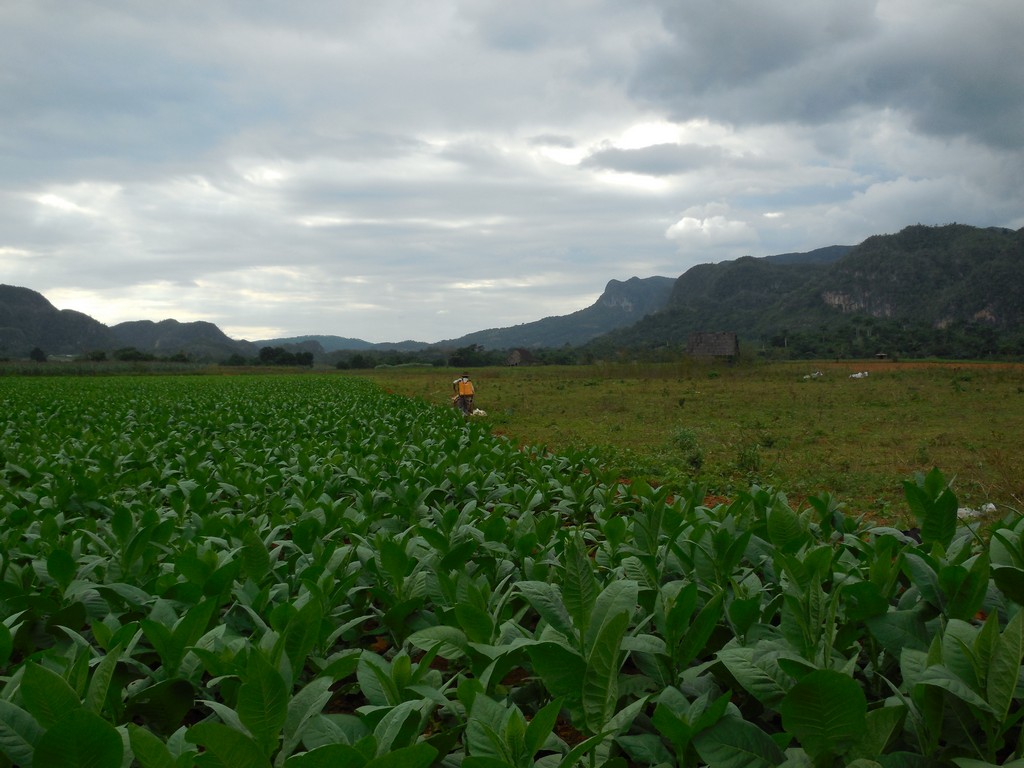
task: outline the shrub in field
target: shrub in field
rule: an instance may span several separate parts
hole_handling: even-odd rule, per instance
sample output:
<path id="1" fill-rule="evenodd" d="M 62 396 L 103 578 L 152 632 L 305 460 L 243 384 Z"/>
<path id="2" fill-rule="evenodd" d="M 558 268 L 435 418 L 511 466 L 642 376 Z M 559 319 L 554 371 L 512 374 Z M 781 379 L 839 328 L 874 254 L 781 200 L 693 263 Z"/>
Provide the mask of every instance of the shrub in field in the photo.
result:
<path id="1" fill-rule="evenodd" d="M 938 471 L 906 483 L 907 502 L 918 523 L 915 535 L 849 518 L 836 498 L 822 494 L 795 510 L 780 492 L 755 486 L 729 503 L 709 506 L 698 484 L 680 494 L 611 478 L 588 451 L 557 456 L 517 447 L 444 409 L 385 394 L 365 382 L 334 376 L 34 380 L 3 382 L 0 465 L 0 766 L 173 766 L 424 766 L 835 766 L 1008 765 L 1022 758 L 1021 663 L 1024 652 L 1024 521 L 1008 518 L 985 536 L 956 520 L 957 501 Z"/>
<path id="2" fill-rule="evenodd" d="M 696 472 L 700 470 L 704 459 L 702 450 L 696 432 L 692 429 L 684 427 L 678 430 L 674 436 L 674 441 L 675 446 L 682 454 L 683 458 L 683 462 L 689 470 Z"/>

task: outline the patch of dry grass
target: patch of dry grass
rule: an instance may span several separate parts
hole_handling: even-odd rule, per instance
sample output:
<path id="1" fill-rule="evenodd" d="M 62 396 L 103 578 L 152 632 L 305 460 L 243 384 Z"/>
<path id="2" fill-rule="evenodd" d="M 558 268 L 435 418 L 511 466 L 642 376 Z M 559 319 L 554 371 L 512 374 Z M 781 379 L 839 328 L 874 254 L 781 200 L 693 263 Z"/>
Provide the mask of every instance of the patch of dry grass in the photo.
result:
<path id="1" fill-rule="evenodd" d="M 486 409 L 491 430 L 521 444 L 540 445 L 554 451 L 568 447 L 595 446 L 606 456 L 609 466 L 622 475 L 677 487 L 694 479 L 708 486 L 708 492 L 727 496 L 756 483 L 782 489 L 794 500 L 829 490 L 853 510 L 891 521 L 907 514 L 901 482 L 936 466 L 952 479 L 962 507 L 994 502 L 1002 515 L 1011 508 L 1024 511 L 1024 454 L 1019 449 L 1024 428 L 1024 365 L 877 362 L 740 364 L 688 361 L 670 364 L 475 369 L 478 406 Z M 396 392 L 447 406 L 455 370 L 379 369 L 365 374 Z M 864 379 L 849 379 L 851 373 L 866 370 L 871 374 Z M 817 369 L 823 376 L 804 378 Z"/>

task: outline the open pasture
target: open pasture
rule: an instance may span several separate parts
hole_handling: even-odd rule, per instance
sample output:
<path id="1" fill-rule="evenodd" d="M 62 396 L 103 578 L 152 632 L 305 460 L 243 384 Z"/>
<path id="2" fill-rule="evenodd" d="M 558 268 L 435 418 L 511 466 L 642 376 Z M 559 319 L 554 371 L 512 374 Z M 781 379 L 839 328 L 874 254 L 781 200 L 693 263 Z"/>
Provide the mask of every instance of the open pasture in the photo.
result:
<path id="1" fill-rule="evenodd" d="M 975 509 L 995 503 L 999 515 L 1024 508 L 1024 365 L 871 361 L 737 364 L 691 361 L 682 363 L 474 369 L 479 403 L 493 429 L 519 443 L 545 446 L 556 451 L 570 447 L 596 446 L 610 466 L 622 476 L 680 488 L 695 478 L 726 499 L 756 483 L 783 490 L 796 500 L 828 490 L 854 510 L 881 520 L 904 522 L 903 481 L 936 466 L 951 479 L 962 504 Z M 367 374 L 392 390 L 440 404 L 447 401 L 454 372 L 396 368 L 376 370 Z M 850 379 L 851 373 L 869 371 L 866 378 Z"/>
<path id="2" fill-rule="evenodd" d="M 937 471 L 906 488 L 917 536 L 858 521 L 830 494 L 810 495 L 799 505 L 761 487 L 740 491 L 727 503 L 711 502 L 699 483 L 673 490 L 619 480 L 592 450 L 545 453 L 490 434 L 485 425 L 348 376 L 292 375 L 0 379 L 0 765 L 33 768 L 693 768 L 986 766 L 1012 764 L 1023 756 L 1024 520 L 1012 515 L 988 528 L 957 524 L 957 500 Z"/>

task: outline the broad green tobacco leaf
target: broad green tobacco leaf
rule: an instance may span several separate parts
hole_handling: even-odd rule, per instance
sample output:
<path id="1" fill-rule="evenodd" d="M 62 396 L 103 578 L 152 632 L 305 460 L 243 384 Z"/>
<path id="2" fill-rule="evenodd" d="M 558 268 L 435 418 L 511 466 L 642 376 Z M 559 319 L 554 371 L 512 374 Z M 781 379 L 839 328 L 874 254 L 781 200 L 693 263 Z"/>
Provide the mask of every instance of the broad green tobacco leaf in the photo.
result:
<path id="1" fill-rule="evenodd" d="M 255 582 L 259 583 L 269 574 L 271 566 L 271 560 L 269 552 L 261 537 L 249 529 L 244 535 L 241 556 L 241 561 L 246 574 Z"/>
<path id="2" fill-rule="evenodd" d="M 885 706 L 868 711 L 866 718 L 866 727 L 864 736 L 853 744 L 848 754 L 850 757 L 868 759 L 884 754 L 889 743 L 899 731 L 907 715 L 906 708 L 902 706 Z"/>
<path id="3" fill-rule="evenodd" d="M 433 707 L 431 701 L 405 701 L 387 712 L 374 729 L 378 756 L 411 746 L 415 742 Z"/>
<path id="4" fill-rule="evenodd" d="M 392 678 L 392 664 L 382 657 L 371 652 L 365 652 L 360 656 L 356 672 L 360 688 L 367 701 L 373 706 L 396 706 L 401 700 L 401 693 Z"/>
<path id="5" fill-rule="evenodd" d="M 1021 547 L 1021 535 L 1019 531 L 1003 528 L 992 531 L 989 550 L 989 554 L 994 566 L 1014 566 L 1018 568 L 1024 568 L 1024 552 Z"/>
<path id="6" fill-rule="evenodd" d="M 28 663 L 25 668 L 20 689 L 25 707 L 43 727 L 48 729 L 72 711 L 81 708 L 82 704 L 78 696 L 67 682 L 58 674 L 35 663 Z"/>
<path id="7" fill-rule="evenodd" d="M 1018 610 L 999 638 L 998 645 L 990 660 L 986 684 L 986 694 L 988 702 L 1001 722 L 1005 723 L 1014 698 L 1024 653 L 1024 611 Z"/>
<path id="8" fill-rule="evenodd" d="M 461 768 L 510 768 L 510 763 L 504 760 L 485 756 L 470 755 L 463 760 L 461 764 Z"/>
<path id="9" fill-rule="evenodd" d="M 287 759 L 284 764 L 285 768 L 364 768 L 368 761 L 364 755 L 354 747 L 344 744 L 327 744 L 306 752 L 294 755 Z"/>
<path id="10" fill-rule="evenodd" d="M 714 630 L 723 614 L 724 599 L 726 594 L 724 590 L 716 593 L 702 608 L 683 636 L 675 657 L 677 665 L 683 668 L 699 657 L 704 650 Z"/>
<path id="11" fill-rule="evenodd" d="M 79 709 L 71 712 L 44 733 L 37 741 L 33 757 L 33 768 L 121 768 L 124 752 L 123 738 L 112 725 L 97 715 L 85 709 Z"/>
<path id="12" fill-rule="evenodd" d="M 308 600 L 290 619 L 284 633 L 284 639 L 285 649 L 293 670 L 299 670 L 303 668 L 307 658 L 316 646 L 320 639 L 321 625 L 323 618 L 323 611 L 319 602 L 315 600 Z"/>
<path id="13" fill-rule="evenodd" d="M 200 766 L 214 768 L 271 768 L 270 761 L 258 744 L 249 736 L 220 723 L 204 722 L 193 726 L 188 731 L 186 737 L 188 742 L 202 747 L 205 751 L 196 761 Z"/>
<path id="14" fill-rule="evenodd" d="M 581 536 L 576 535 L 569 538 L 566 544 L 562 559 L 563 580 L 562 585 L 562 594 L 565 606 L 577 628 L 584 632 L 588 628 L 592 611 L 599 592 L 599 586 L 593 572 L 593 566 L 584 546 Z"/>
<path id="15" fill-rule="evenodd" d="M 292 696 L 288 702 L 287 714 L 283 731 L 284 735 L 284 743 L 281 750 L 285 757 L 294 751 L 301 740 L 304 732 L 311 721 L 320 715 L 323 708 L 331 698 L 331 686 L 334 680 L 329 677 L 318 677 L 312 681 Z M 282 758 L 278 755 L 278 761 Z"/>
<path id="16" fill-rule="evenodd" d="M 458 570 L 464 568 L 466 564 L 473 560 L 474 555 L 479 552 L 479 545 L 474 539 L 470 539 L 453 546 L 441 560 L 439 566 L 442 571 Z"/>
<path id="17" fill-rule="evenodd" d="M 744 689 L 768 707 L 775 708 L 796 681 L 779 666 L 778 660 L 782 652 L 753 646 L 729 648 L 719 651 L 717 657 Z"/>
<path id="18" fill-rule="evenodd" d="M 544 582 L 534 581 L 523 581 L 516 585 L 540 616 L 553 628 L 570 640 L 574 640 L 577 635 L 570 615 L 563 602 L 560 590 L 556 585 Z"/>
<path id="19" fill-rule="evenodd" d="M 919 685 L 932 686 L 943 690 L 955 696 L 970 705 L 986 713 L 994 714 L 993 707 L 954 672 L 941 664 L 933 664 L 925 669 L 918 681 Z"/>
<path id="20" fill-rule="evenodd" d="M 589 654 L 593 648 L 597 637 L 603 630 L 605 623 L 612 620 L 618 620 L 619 614 L 626 613 L 629 619 L 637 609 L 639 585 L 635 580 L 623 579 L 609 583 L 595 601 L 591 616 L 591 621 L 587 629 L 584 639 L 584 651 Z"/>
<path id="21" fill-rule="evenodd" d="M 798 551 L 809 538 L 808 534 L 798 515 L 784 503 L 779 501 L 773 504 L 767 515 L 767 528 L 770 542 L 783 552 L 792 553 Z"/>
<path id="22" fill-rule="evenodd" d="M 189 681 L 179 678 L 171 678 L 138 690 L 133 688 L 126 702 L 125 718 L 132 721 L 141 722 L 161 734 L 172 732 L 181 725 L 190 710 L 195 706 L 196 690 Z"/>
<path id="23" fill-rule="evenodd" d="M 364 768 L 429 768 L 434 762 L 437 756 L 437 750 L 427 743 L 420 743 L 415 745 L 398 749 L 372 759 L 366 764 Z"/>
<path id="24" fill-rule="evenodd" d="M 869 581 L 860 581 L 843 585 L 840 592 L 843 603 L 843 610 L 848 621 L 857 622 L 874 617 L 883 616 L 887 613 L 889 604 L 876 584 Z"/>
<path id="25" fill-rule="evenodd" d="M 786 757 L 768 735 L 754 724 L 740 718 L 728 717 L 720 720 L 712 726 L 694 737 L 694 744 L 701 758 L 712 768 L 772 768 L 782 763 Z"/>
<path id="26" fill-rule="evenodd" d="M 670 644 L 678 643 L 685 633 L 696 608 L 699 594 L 699 588 L 697 582 L 691 582 L 684 584 L 677 582 L 669 585 L 673 591 L 663 588 L 661 592 L 661 598 L 666 605 L 665 626 L 666 642 Z M 673 597 L 672 591 L 676 592 Z"/>
<path id="27" fill-rule="evenodd" d="M 123 649 L 115 646 L 96 666 L 89 684 L 85 702 L 86 708 L 97 714 L 101 714 L 107 699 L 108 691 Z"/>
<path id="28" fill-rule="evenodd" d="M 555 726 L 562 703 L 561 699 L 557 698 L 550 702 L 533 716 L 526 730 L 524 738 L 527 754 L 532 757 L 543 747 Z"/>
<path id="29" fill-rule="evenodd" d="M 131 513 L 126 507 L 119 507 L 115 511 L 111 521 L 111 529 L 120 543 L 123 544 L 127 543 L 134 529 L 135 522 Z"/>
<path id="30" fill-rule="evenodd" d="M 421 630 L 410 635 L 406 642 L 417 648 L 426 652 L 438 648 L 438 655 L 446 659 L 455 660 L 464 656 L 469 648 L 469 640 L 464 632 L 457 628 L 443 625 L 439 625 Z"/>
<path id="31" fill-rule="evenodd" d="M 454 613 L 459 624 L 465 632 L 468 640 L 477 643 L 489 643 L 494 631 L 494 623 L 491 614 L 469 603 L 461 602 L 455 605 Z"/>
<path id="32" fill-rule="evenodd" d="M 1006 597 L 1019 605 L 1024 605 L 1024 569 L 1014 566 L 994 566 L 992 574 L 995 585 Z"/>
<path id="33" fill-rule="evenodd" d="M 972 620 L 981 608 L 986 597 L 990 579 L 988 556 L 983 554 L 975 558 L 969 569 L 959 565 L 944 565 L 939 572 L 939 586 L 943 593 L 945 612 L 950 619 Z"/>
<path id="34" fill-rule="evenodd" d="M 32 715 L 5 699 L 0 699 L 0 750 L 14 765 L 32 768 L 34 746 L 45 731 Z"/>
<path id="35" fill-rule="evenodd" d="M 552 642 L 540 642 L 526 647 L 534 669 L 552 695 L 556 697 L 564 697 L 567 706 L 571 709 L 580 706 L 582 692 L 581 688 L 586 668 L 586 662 L 580 655 L 562 645 Z"/>
<path id="36" fill-rule="evenodd" d="M 948 486 L 942 473 L 938 469 L 934 469 L 925 476 L 918 475 L 914 482 L 904 481 L 904 491 L 907 502 L 918 521 L 922 545 L 927 548 L 936 543 L 947 549 L 956 533 L 958 500 Z"/>
<path id="37" fill-rule="evenodd" d="M 77 569 L 77 565 L 71 554 L 64 549 L 54 549 L 47 559 L 46 564 L 47 572 L 62 588 L 66 588 L 75 576 Z"/>
<path id="38" fill-rule="evenodd" d="M 622 638 L 629 623 L 631 613 L 622 612 L 605 621 L 595 640 L 586 662 L 582 690 L 582 704 L 588 729 L 592 733 L 599 733 L 613 716 L 618 698 L 618 679 Z"/>
<path id="39" fill-rule="evenodd" d="M 273 753 L 278 744 L 280 734 L 286 720 L 289 693 L 280 672 L 272 666 L 262 652 L 254 651 L 250 658 L 245 678 L 238 692 L 237 712 L 240 719 L 268 757 Z"/>
<path id="40" fill-rule="evenodd" d="M 866 732 L 867 701 L 860 684 L 845 674 L 831 670 L 817 670 L 803 677 L 785 696 L 779 706 L 785 729 L 796 737 L 802 746 L 813 759 L 828 755 L 842 755 L 857 740 L 863 738 Z"/>
<path id="41" fill-rule="evenodd" d="M 131 749 L 136 761 L 144 768 L 177 768 L 177 765 L 165 742 L 146 729 L 131 723 L 128 728 Z"/>
<path id="42" fill-rule="evenodd" d="M 887 652 L 897 656 L 905 648 L 923 650 L 928 647 L 928 631 L 920 612 L 916 610 L 899 610 L 866 619 L 866 623 L 871 633 Z"/>
<path id="43" fill-rule="evenodd" d="M 518 729 L 519 739 L 509 738 L 508 727 L 512 719 L 517 716 L 522 721 L 522 715 L 518 710 L 495 701 L 479 692 L 474 698 L 467 722 L 464 738 L 467 752 L 474 757 L 500 761 L 504 764 L 514 764 L 525 749 L 524 729 Z"/>

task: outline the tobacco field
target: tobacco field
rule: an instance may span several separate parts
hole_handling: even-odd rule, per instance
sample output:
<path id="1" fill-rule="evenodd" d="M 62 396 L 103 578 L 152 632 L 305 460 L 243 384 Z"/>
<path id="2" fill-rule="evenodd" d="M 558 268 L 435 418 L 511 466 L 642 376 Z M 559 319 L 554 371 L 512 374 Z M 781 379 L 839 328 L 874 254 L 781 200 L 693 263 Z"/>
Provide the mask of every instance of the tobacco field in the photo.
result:
<path id="1" fill-rule="evenodd" d="M 755 486 L 713 506 L 698 484 L 676 494 L 609 474 L 592 451 L 553 454 L 518 445 L 447 409 L 387 393 L 366 379 L 310 375 L 0 378 L 0 764 L 39 768 L 229 768 L 557 768 L 839 766 L 1023 766 L 1024 522 L 1017 514 L 981 529 L 958 522 L 957 500 L 938 469 L 904 483 L 913 530 L 880 527 L 844 513 L 842 502 L 826 492 L 791 507 L 783 490 Z"/>

